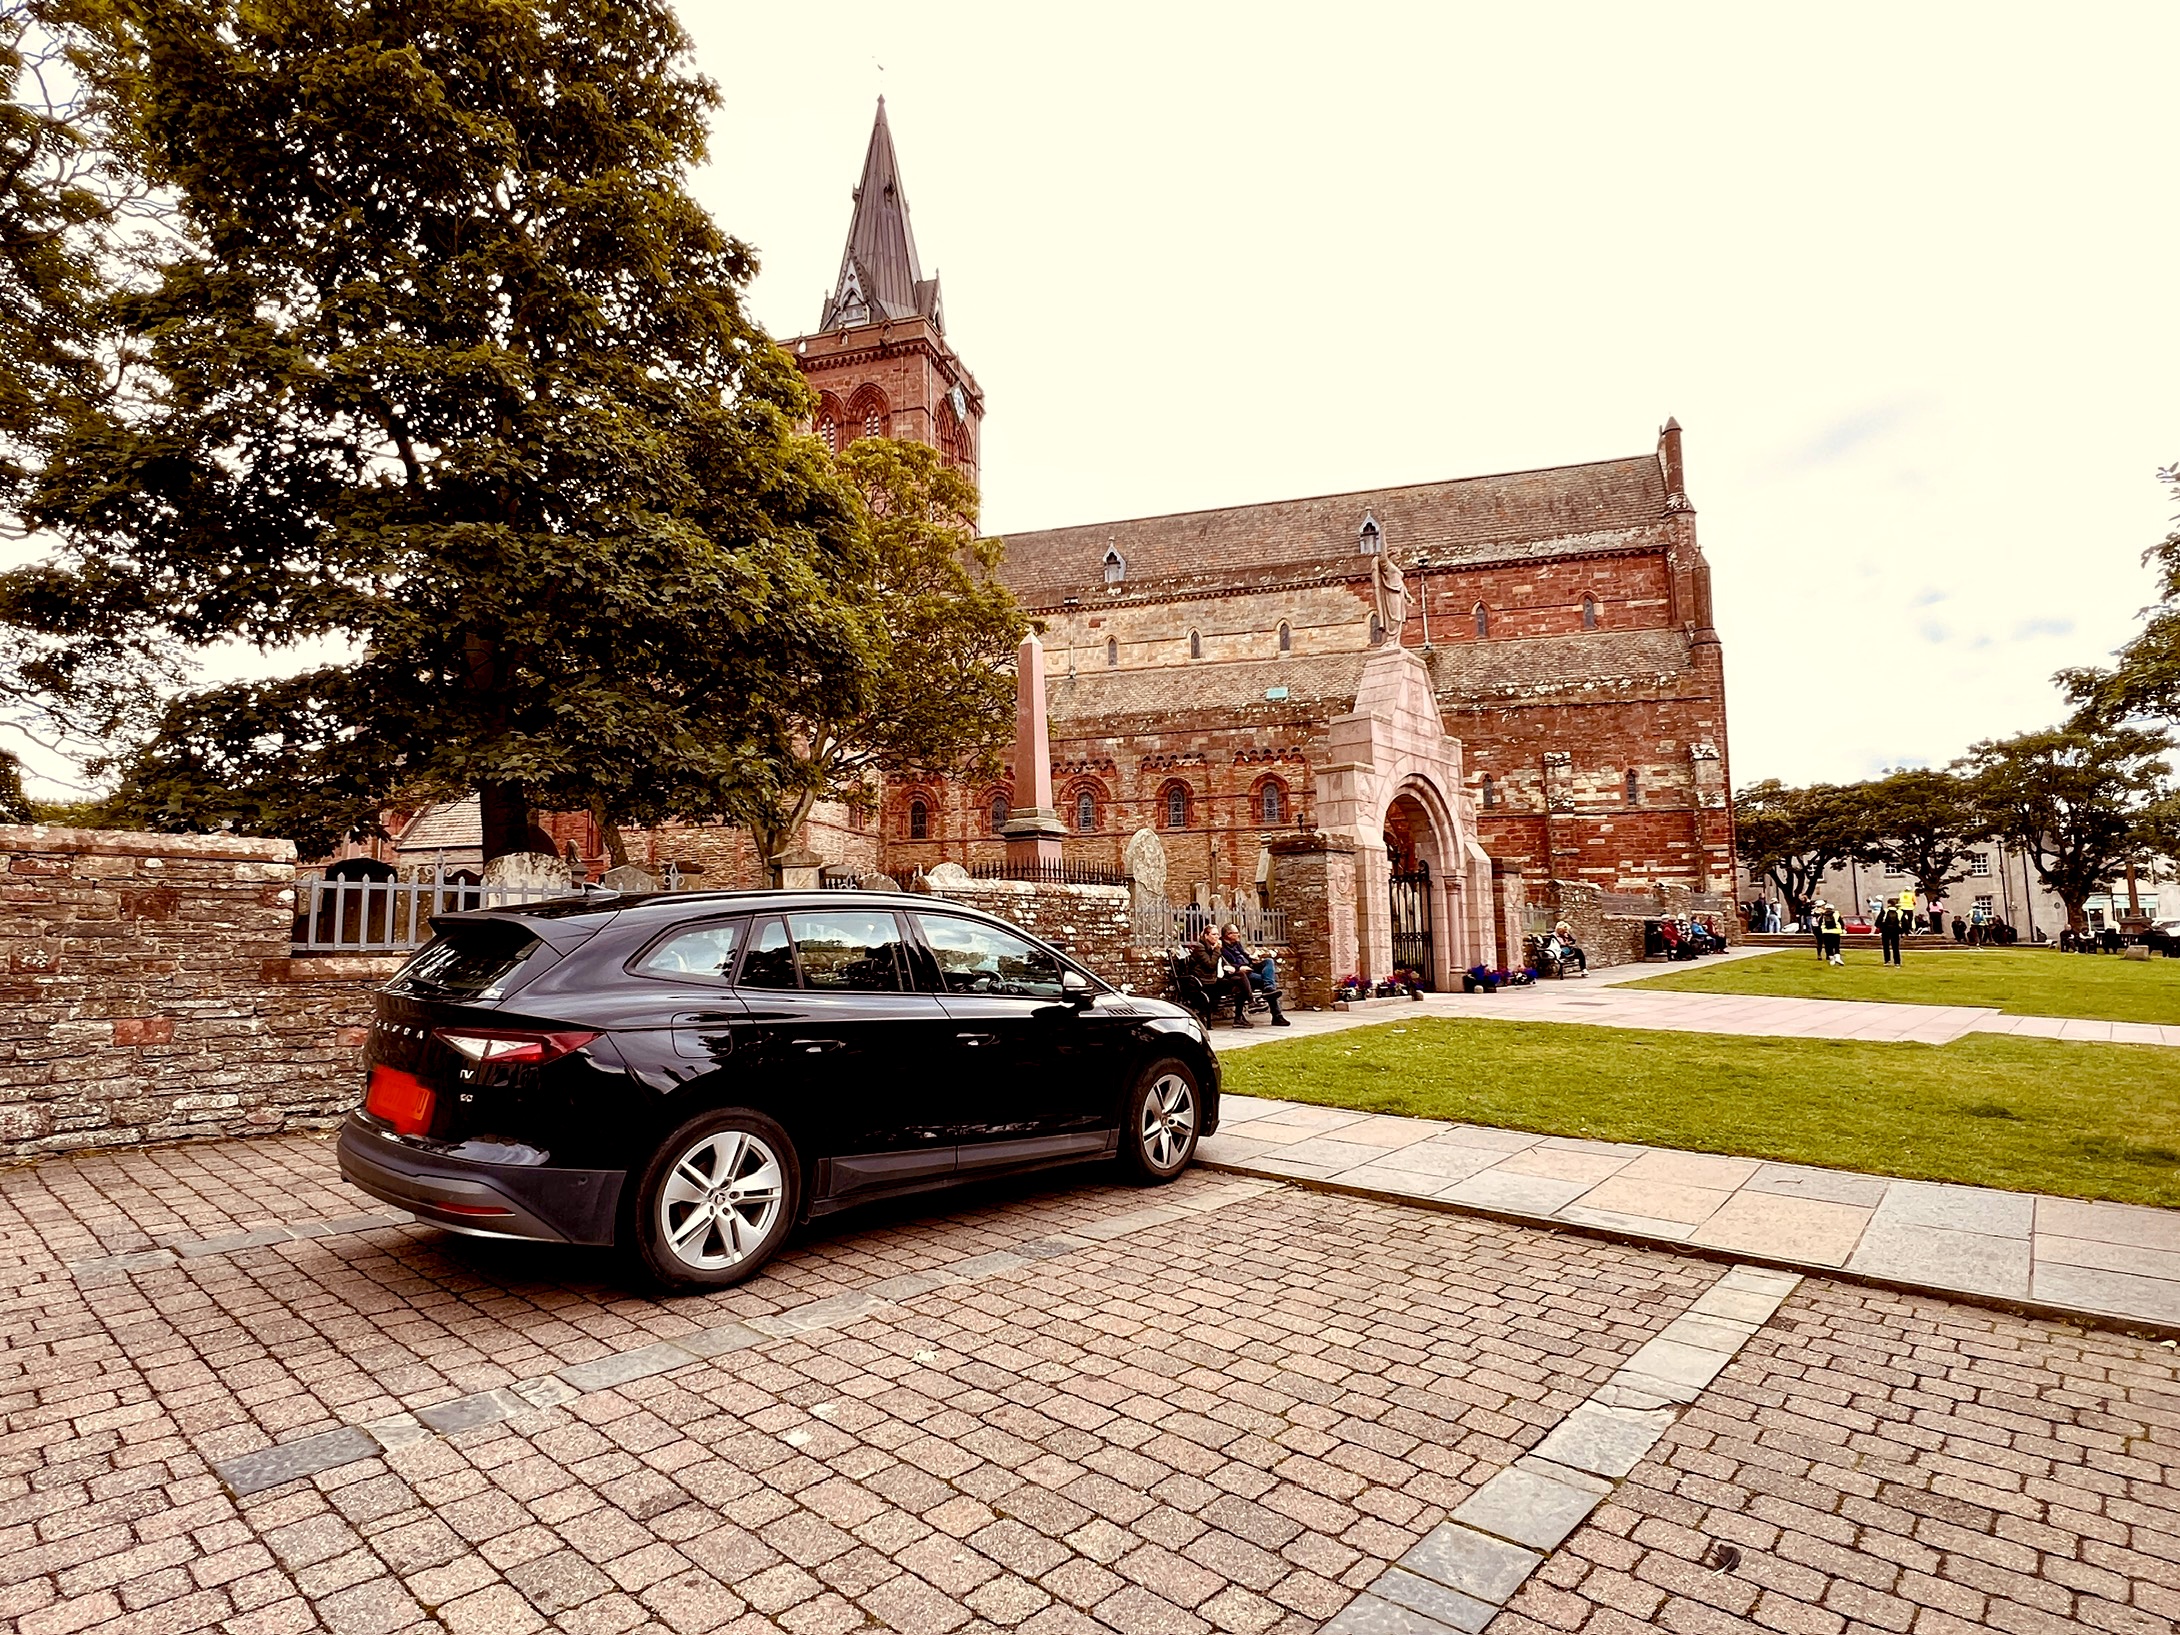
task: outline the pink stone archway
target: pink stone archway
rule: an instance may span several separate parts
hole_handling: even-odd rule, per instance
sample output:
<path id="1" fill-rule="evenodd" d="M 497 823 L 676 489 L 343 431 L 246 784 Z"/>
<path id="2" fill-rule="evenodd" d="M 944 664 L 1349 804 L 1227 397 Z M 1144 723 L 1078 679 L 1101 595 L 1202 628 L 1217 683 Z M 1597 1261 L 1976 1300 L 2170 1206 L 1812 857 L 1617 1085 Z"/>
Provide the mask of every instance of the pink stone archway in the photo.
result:
<path id="1" fill-rule="evenodd" d="M 1329 723 L 1328 757 L 1316 774 L 1316 810 L 1321 828 L 1354 844 L 1357 957 L 1366 976 L 1383 977 L 1393 967 L 1389 864 L 1383 836 L 1397 804 L 1413 835 L 1417 854 L 1432 863 L 1433 982 L 1442 990 L 1458 986 L 1459 973 L 1474 963 L 1499 963 L 1490 915 L 1490 860 L 1475 840 L 1474 815 L 1462 782 L 1462 745 L 1445 733 L 1422 659 L 1396 646 L 1373 653 L 1361 672 L 1354 711 Z"/>

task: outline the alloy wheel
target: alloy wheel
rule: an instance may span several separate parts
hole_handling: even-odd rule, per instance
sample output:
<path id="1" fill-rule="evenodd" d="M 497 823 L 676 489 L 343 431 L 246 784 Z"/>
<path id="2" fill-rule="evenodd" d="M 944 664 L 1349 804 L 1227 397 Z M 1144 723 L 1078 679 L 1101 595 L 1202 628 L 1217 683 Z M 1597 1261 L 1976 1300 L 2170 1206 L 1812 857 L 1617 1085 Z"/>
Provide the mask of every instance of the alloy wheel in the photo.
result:
<path id="1" fill-rule="evenodd" d="M 1188 1152 L 1196 1127 L 1193 1087 L 1177 1073 L 1165 1073 L 1153 1082 L 1145 1098 L 1140 1136 L 1144 1153 L 1150 1164 L 1162 1171 L 1174 1168 Z"/>
<path id="2" fill-rule="evenodd" d="M 736 1265 L 768 1240 L 782 1208 L 783 1180 L 778 1156 L 760 1136 L 730 1128 L 701 1136 L 676 1159 L 660 1191 L 658 1205 L 660 1244 L 676 1259 L 693 1270 L 718 1271 Z"/>

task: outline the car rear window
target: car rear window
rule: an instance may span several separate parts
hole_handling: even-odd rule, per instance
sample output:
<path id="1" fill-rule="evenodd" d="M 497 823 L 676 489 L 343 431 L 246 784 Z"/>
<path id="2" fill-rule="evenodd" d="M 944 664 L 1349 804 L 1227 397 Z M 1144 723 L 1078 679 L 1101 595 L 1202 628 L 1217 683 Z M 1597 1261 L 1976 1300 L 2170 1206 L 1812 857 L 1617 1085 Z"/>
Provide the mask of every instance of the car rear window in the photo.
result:
<path id="1" fill-rule="evenodd" d="M 494 997 L 529 957 L 544 945 L 530 931 L 515 923 L 460 922 L 438 926 L 436 937 L 397 975 L 394 985 L 466 997 Z"/>

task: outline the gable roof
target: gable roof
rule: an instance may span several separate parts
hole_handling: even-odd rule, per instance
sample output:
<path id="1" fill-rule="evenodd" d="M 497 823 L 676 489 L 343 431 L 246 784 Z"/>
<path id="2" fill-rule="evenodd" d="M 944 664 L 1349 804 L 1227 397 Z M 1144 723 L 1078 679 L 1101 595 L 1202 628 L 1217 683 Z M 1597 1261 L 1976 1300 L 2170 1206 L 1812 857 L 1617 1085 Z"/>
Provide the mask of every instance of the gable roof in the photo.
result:
<path id="1" fill-rule="evenodd" d="M 943 330 L 938 280 L 923 278 L 909 221 L 909 211 L 881 95 L 836 284 L 823 309 L 820 331 L 921 315 Z"/>
<path id="2" fill-rule="evenodd" d="M 999 576 L 1026 606 L 1049 608 L 1068 595 L 1105 598 L 1105 556 L 1113 550 L 1125 561 L 1127 587 L 1221 576 L 1231 580 L 1254 570 L 1300 568 L 1362 570 L 1357 533 L 1367 515 L 1380 524 L 1384 549 L 1406 565 L 1427 554 L 1437 564 L 1452 565 L 1654 543 L 1646 531 L 1668 519 L 1667 497 L 1657 457 L 1647 454 L 1624 459 L 1008 535 Z"/>

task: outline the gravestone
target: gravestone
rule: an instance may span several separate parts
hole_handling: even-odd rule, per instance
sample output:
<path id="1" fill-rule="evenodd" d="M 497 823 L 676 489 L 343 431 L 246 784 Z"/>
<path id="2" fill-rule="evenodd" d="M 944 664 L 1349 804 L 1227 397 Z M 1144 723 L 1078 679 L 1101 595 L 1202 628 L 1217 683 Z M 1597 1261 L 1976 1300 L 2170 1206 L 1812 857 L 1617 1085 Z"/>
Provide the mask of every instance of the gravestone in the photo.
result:
<path id="1" fill-rule="evenodd" d="M 1124 860 L 1133 881 L 1133 900 L 1138 907 L 1165 900 L 1168 876 L 1165 848 L 1157 833 L 1147 828 L 1140 828 L 1129 839 Z"/>
<path id="2" fill-rule="evenodd" d="M 483 880 L 486 885 L 505 885 L 557 891 L 571 890 L 571 875 L 565 860 L 551 853 L 525 852 L 504 855 L 491 860 L 484 867 Z"/>
<path id="3" fill-rule="evenodd" d="M 889 875 L 882 873 L 868 877 L 862 884 L 863 890 L 886 892 L 896 892 L 901 889 L 898 882 Z"/>
<path id="4" fill-rule="evenodd" d="M 942 862 L 933 866 L 924 872 L 924 877 L 932 891 L 941 893 L 970 884 L 972 877 L 960 863 Z"/>
<path id="5" fill-rule="evenodd" d="M 624 864 L 608 869 L 601 878 L 600 884 L 606 889 L 625 894 L 642 894 L 655 893 L 661 890 L 661 881 L 648 871 L 632 864 Z"/>

